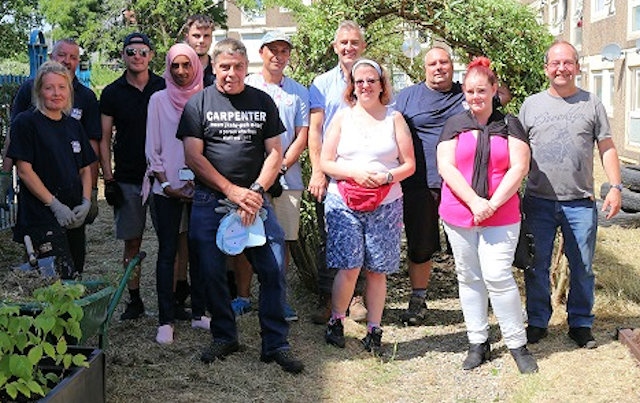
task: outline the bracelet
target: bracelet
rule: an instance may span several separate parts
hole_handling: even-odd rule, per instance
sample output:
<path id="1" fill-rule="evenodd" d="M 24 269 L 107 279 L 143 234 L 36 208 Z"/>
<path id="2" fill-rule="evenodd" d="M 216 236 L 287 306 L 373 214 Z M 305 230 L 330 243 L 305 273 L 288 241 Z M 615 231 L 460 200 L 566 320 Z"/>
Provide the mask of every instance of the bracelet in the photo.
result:
<path id="1" fill-rule="evenodd" d="M 163 190 L 163 191 L 168 187 L 170 186 L 170 182 L 168 181 L 164 181 L 166 182 L 162 182 L 160 185 Z"/>

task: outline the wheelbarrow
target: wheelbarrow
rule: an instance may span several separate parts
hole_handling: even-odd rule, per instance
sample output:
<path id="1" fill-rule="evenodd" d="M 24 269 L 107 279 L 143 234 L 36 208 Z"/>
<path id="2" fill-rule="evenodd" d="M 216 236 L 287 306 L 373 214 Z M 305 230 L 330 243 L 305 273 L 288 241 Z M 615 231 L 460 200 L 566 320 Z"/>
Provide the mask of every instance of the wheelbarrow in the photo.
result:
<path id="1" fill-rule="evenodd" d="M 146 252 L 140 252 L 131 259 L 117 287 L 111 286 L 105 286 L 105 282 L 101 281 L 83 281 L 79 282 L 87 288 L 90 294 L 74 302 L 83 308 L 83 318 L 81 319 L 80 326 L 82 333 L 82 338 L 73 344 L 86 345 L 87 341 L 97 334 L 99 347 L 101 349 L 105 349 L 108 344 L 108 325 L 120 300 L 134 269 L 146 256 Z M 25 304 L 20 307 L 21 312 L 37 315 L 42 309 L 39 304 Z M 78 282 L 70 280 L 64 280 L 62 283 L 73 284 Z"/>

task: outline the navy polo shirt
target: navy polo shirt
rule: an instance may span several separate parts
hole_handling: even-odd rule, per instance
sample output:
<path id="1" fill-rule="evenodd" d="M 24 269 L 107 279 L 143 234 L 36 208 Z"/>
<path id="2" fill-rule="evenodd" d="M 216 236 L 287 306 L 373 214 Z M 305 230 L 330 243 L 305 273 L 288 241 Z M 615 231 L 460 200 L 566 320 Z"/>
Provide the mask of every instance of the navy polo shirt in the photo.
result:
<path id="1" fill-rule="evenodd" d="M 147 110 L 150 97 L 154 93 L 165 88 L 165 82 L 163 78 L 149 71 L 149 81 L 142 91 L 128 83 L 125 76 L 126 72 L 119 78 L 104 88 L 100 100 L 100 113 L 112 117 L 116 130 L 113 144 L 114 172 L 114 178 L 120 182 L 141 185 L 146 171 L 147 165 L 145 150 Z"/>
<path id="2" fill-rule="evenodd" d="M 89 139 L 100 141 L 102 136 L 99 106 L 95 93 L 89 88 L 85 86 L 74 76 L 73 83 L 74 96 L 73 108 L 69 115 L 80 121 L 84 129 L 86 135 Z M 32 102 L 32 92 L 34 79 L 29 79 L 21 85 L 15 98 L 11 111 L 11 121 L 13 122 L 16 116 L 20 113 L 29 109 L 34 109 Z"/>

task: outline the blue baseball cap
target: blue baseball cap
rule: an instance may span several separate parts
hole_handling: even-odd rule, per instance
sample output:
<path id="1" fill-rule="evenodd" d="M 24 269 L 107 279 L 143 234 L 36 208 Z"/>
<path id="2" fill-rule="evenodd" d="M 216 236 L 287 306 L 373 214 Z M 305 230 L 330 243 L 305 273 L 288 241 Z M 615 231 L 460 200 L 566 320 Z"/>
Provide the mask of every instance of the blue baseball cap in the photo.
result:
<path id="1" fill-rule="evenodd" d="M 243 225 L 240 216 L 235 211 L 227 214 L 221 219 L 216 235 L 216 244 L 223 253 L 233 256 L 240 254 L 246 248 L 249 233 L 248 228 Z"/>

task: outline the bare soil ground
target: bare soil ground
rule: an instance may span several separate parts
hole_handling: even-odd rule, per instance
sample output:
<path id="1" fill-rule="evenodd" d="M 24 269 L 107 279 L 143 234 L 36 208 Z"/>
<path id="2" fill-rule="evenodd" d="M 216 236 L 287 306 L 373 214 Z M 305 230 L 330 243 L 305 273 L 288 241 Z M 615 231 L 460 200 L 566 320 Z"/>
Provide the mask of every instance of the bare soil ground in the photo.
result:
<path id="1" fill-rule="evenodd" d="M 203 402 L 207 401 L 258 402 L 336 401 L 345 402 L 488 402 L 639 401 L 640 393 L 638 363 L 616 337 L 616 328 L 640 328 L 640 305 L 630 300 L 621 287 L 598 284 L 594 333 L 600 346 L 593 350 L 578 349 L 566 335 L 567 327 L 563 305 L 556 310 L 546 340 L 529 348 L 539 361 L 540 373 L 528 376 L 520 375 L 503 342 L 496 321 L 491 323 L 492 360 L 474 371 L 463 371 L 460 366 L 466 354 L 467 342 L 464 324 L 457 296 L 457 287 L 451 260 L 445 258 L 436 263 L 429 296 L 429 316 L 426 324 L 418 327 L 405 327 L 399 323 L 399 315 L 406 306 L 408 287 L 406 268 L 389 279 L 389 292 L 383 321 L 385 354 L 381 359 L 363 351 L 359 341 L 366 331 L 365 326 L 348 320 L 346 325 L 347 345 L 345 349 L 337 349 L 324 343 L 322 326 L 313 325 L 309 319 L 316 297 L 302 288 L 295 275 L 295 267 L 290 270 L 290 300 L 301 320 L 291 326 L 290 341 L 296 353 L 306 364 L 305 372 L 298 376 L 288 375 L 276 365 L 260 363 L 260 333 L 256 311 L 238 319 L 242 351 L 211 365 L 203 365 L 199 360 L 200 351 L 211 341 L 208 332 L 191 328 L 189 322 L 178 322 L 175 331 L 175 343 L 170 346 L 158 346 L 154 340 L 157 323 L 157 310 L 154 269 L 157 246 L 153 230 L 149 222 L 142 247 L 149 255 L 143 264 L 142 295 L 148 314 L 141 320 L 122 322 L 117 319 L 123 307 L 122 302 L 109 327 L 109 345 L 107 349 L 107 401 L 112 402 Z M 599 278 L 627 278 L 625 282 L 640 281 L 640 230 L 612 227 L 599 230 L 596 269 Z M 102 199 L 99 220 L 89 227 L 86 277 L 108 278 L 116 282 L 122 270 L 120 266 L 122 243 L 114 240 L 111 210 Z M 22 261 L 19 248 L 11 243 L 7 231 L 0 233 L 2 254 L 0 267 L 9 267 Z"/>

